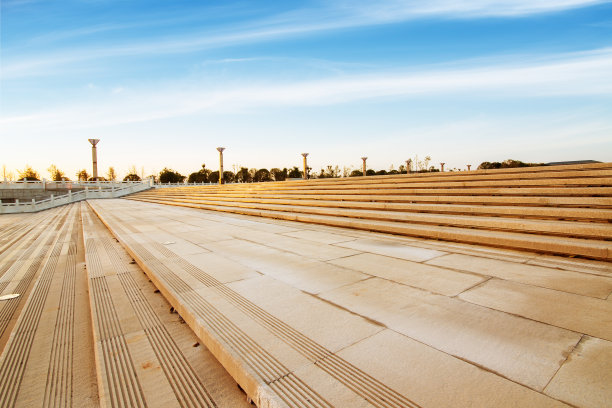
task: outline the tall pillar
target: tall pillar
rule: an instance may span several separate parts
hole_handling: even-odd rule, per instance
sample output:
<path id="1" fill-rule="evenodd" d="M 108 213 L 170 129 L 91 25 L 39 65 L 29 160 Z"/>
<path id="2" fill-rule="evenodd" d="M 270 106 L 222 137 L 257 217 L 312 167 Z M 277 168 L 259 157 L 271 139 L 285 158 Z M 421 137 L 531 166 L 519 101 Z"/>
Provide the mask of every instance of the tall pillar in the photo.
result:
<path id="1" fill-rule="evenodd" d="M 410 174 L 411 169 L 411 165 L 412 161 L 413 160 L 409 159 L 407 160 L 406 161 L 406 168 L 407 174 Z"/>
<path id="2" fill-rule="evenodd" d="M 220 184 L 224 184 L 223 173 L 223 151 L 226 149 L 223 147 L 218 147 L 217 149 L 219 152 L 219 179 L 218 183 Z"/>
<path id="3" fill-rule="evenodd" d="M 441 172 L 444 172 L 444 167 L 445 163 L 440 163 L 441 168 Z"/>
<path id="4" fill-rule="evenodd" d="M 99 141 L 99 139 L 88 139 L 92 146 L 92 152 L 93 172 L 93 176 L 92 176 L 94 180 L 97 180 L 98 175 L 97 166 L 97 150 L 96 146 Z"/>
<path id="5" fill-rule="evenodd" d="M 362 161 L 363 161 L 362 166 L 363 177 L 364 176 L 366 176 L 367 168 L 366 163 L 367 157 L 361 157 Z"/>
<path id="6" fill-rule="evenodd" d="M 468 165 L 466 165 L 469 172 L 471 170 L 471 166 L 469 163 Z"/>
<path id="7" fill-rule="evenodd" d="M 308 176 L 307 155 L 308 157 L 309 153 L 302 153 L 303 159 L 303 179 L 306 180 Z"/>

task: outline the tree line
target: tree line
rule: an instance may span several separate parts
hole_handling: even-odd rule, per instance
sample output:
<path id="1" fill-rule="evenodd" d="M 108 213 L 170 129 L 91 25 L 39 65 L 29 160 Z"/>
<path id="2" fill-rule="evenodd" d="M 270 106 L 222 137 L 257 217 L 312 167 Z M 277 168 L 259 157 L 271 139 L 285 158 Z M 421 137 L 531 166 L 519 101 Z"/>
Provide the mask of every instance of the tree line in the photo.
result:
<path id="1" fill-rule="evenodd" d="M 269 169 L 263 168 L 259 169 L 242 167 L 235 172 L 229 171 L 224 171 L 222 176 L 225 183 L 243 183 L 277 181 L 283 181 L 287 179 L 298 179 L 303 178 L 303 171 L 296 166 L 290 168 L 273 168 Z M 185 176 L 174 170 L 166 167 L 158 174 L 146 177 L 153 178 L 156 182 L 165 183 L 218 183 L 220 178 L 219 171 L 211 171 L 203 164 L 199 170 Z M 428 165 L 431 159 L 428 155 L 423 161 L 416 159 L 413 166 L 412 160 L 408 160 L 409 169 L 402 164 L 395 170 L 392 165 L 389 170 L 380 170 L 366 169 L 366 176 L 405 174 L 409 172 L 436 172 L 440 170 Z M 329 165 L 313 173 L 312 168 L 307 168 L 308 178 L 331 178 L 364 176 L 362 170 L 354 170 L 349 167 L 342 167 Z M 539 166 L 545 163 L 528 163 L 513 159 L 509 159 L 501 162 L 482 162 L 477 169 L 492 169 Z M 79 170 L 75 175 L 77 181 L 115 181 L 119 178 L 114 168 L 110 166 L 104 176 L 100 176 L 95 179 L 84 169 Z M 18 170 L 18 181 L 41 181 L 41 176 L 31 166 L 27 165 L 23 170 Z M 70 181 L 69 177 L 53 163 L 47 170 L 52 181 Z M 136 168 L 132 166 L 122 180 L 127 181 L 141 181 L 143 175 L 138 175 Z M 5 167 L 2 172 L 4 177 L 10 180 L 14 178 L 11 172 L 7 174 Z"/>

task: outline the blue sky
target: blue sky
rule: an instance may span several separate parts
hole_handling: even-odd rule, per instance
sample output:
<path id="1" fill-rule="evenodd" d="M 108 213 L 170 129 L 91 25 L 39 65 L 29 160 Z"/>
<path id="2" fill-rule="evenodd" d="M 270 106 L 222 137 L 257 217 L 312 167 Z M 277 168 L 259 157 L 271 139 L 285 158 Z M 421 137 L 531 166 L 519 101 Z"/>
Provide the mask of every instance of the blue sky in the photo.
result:
<path id="1" fill-rule="evenodd" d="M 364 154 L 373 169 L 397 167 L 408 158 L 431 156 L 433 163 L 446 162 L 450 168 L 509 158 L 541 162 L 587 159 L 612 161 L 612 3 L 607 1 L 571 0 L 375 1 L 320 1 L 236 2 L 68 0 L 59 1 L 1 0 L 0 164 L 12 172 L 29 164 L 48 178 L 46 170 L 52 162 L 72 177 L 79 168 L 90 168 L 89 138 L 99 138 L 99 172 L 113 165 L 122 176 L 132 165 L 150 175 L 167 166 L 188 175 L 203 163 L 212 168 L 217 166 L 216 146 L 226 146 L 225 166 L 268 167 L 300 166 L 302 152 L 308 152 L 314 170 L 329 164 L 358 168 Z"/>

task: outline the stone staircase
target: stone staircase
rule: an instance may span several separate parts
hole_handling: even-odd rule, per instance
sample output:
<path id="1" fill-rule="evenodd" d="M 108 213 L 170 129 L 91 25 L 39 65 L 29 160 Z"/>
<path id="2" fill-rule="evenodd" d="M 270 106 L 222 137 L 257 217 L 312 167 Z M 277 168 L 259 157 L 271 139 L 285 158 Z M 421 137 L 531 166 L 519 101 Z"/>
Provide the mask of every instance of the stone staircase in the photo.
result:
<path id="1" fill-rule="evenodd" d="M 0 407 L 10 407 L 248 407 L 244 393 L 240 391 L 235 382 L 187 326 L 138 266 L 85 203 L 75 203 L 34 214 L 12 214 L 0 216 L 0 296 L 11 295 L 7 300 L 0 298 Z"/>
<path id="2" fill-rule="evenodd" d="M 436 173 L 261 183 L 186 187 L 150 190 L 131 195 L 127 199 L 250 215 L 442 240 L 607 260 L 612 257 L 612 163 L 590 164 Z"/>

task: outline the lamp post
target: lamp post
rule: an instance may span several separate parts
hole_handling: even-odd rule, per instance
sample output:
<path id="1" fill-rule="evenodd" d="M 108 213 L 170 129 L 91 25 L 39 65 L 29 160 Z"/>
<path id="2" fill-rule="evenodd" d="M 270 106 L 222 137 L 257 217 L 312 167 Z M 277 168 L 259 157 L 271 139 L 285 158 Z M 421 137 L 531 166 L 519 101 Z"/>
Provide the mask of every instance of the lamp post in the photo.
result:
<path id="1" fill-rule="evenodd" d="M 307 164 L 307 156 L 310 154 L 308 153 L 302 153 L 303 159 L 303 179 L 306 180 L 307 178 L 307 173 L 308 169 Z"/>
<path id="2" fill-rule="evenodd" d="M 224 184 L 223 173 L 223 151 L 226 149 L 223 147 L 218 147 L 217 149 L 219 153 L 219 178 L 218 183 L 220 184 Z"/>
<path id="3" fill-rule="evenodd" d="M 101 140 L 97 139 L 88 139 L 92 146 L 92 152 L 93 172 L 93 180 L 97 180 L 98 176 L 97 165 L 97 149 L 96 147 L 97 143 Z"/>

